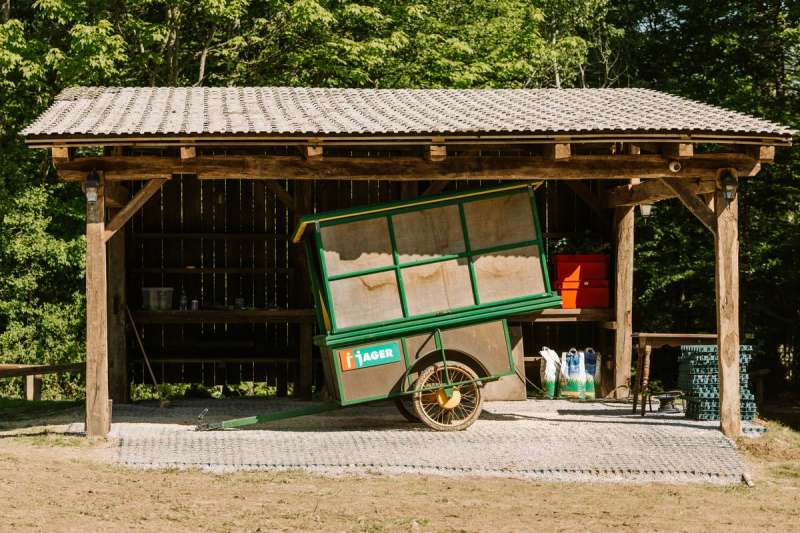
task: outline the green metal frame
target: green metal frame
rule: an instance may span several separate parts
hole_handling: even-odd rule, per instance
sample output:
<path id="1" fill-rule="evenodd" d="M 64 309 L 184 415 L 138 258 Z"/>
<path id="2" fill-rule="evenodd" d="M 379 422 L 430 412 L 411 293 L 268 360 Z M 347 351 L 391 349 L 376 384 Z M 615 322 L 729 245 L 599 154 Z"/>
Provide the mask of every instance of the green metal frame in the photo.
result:
<path id="1" fill-rule="evenodd" d="M 551 287 L 547 267 L 543 241 L 534 194 L 534 189 L 541 183 L 522 183 L 459 193 L 454 193 L 421 199 L 346 210 L 304 217 L 295 233 L 295 241 L 300 240 L 306 227 L 313 224 L 316 230 L 313 237 L 316 248 L 313 262 L 319 267 L 310 270 L 321 277 L 315 281 L 315 304 L 324 308 L 331 323 L 319 325 L 327 334 L 317 338 L 317 342 L 333 348 L 364 341 L 416 333 L 437 328 L 487 321 L 513 314 L 525 313 L 559 305 L 561 300 Z M 463 252 L 415 261 L 400 262 L 392 216 L 403 213 L 421 211 L 449 205 L 458 205 L 465 247 Z M 328 274 L 320 228 L 357 221 L 382 218 L 386 220 L 393 258 L 392 264 L 334 275 Z M 402 274 L 405 268 L 465 258 L 468 262 L 474 304 L 456 309 L 409 316 L 407 299 Z M 536 234 L 534 239 L 477 249 L 472 249 L 464 212 L 464 203 L 518 193 L 525 189 L 529 190 L 532 217 Z M 474 259 L 483 254 L 522 248 L 528 246 L 537 246 L 546 290 L 542 293 L 482 304 L 479 295 L 477 278 L 474 267 Z M 330 282 L 377 273 L 393 271 L 395 275 L 402 316 L 394 319 L 343 328 L 338 328 L 330 288 Z M 318 320 L 322 313 L 318 312 Z"/>

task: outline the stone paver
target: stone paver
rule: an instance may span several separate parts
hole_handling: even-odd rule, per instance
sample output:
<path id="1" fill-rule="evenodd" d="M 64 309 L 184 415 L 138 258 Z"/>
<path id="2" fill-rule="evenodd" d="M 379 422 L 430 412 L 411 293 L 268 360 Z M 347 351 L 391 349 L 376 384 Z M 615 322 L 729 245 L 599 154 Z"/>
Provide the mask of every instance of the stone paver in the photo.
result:
<path id="1" fill-rule="evenodd" d="M 631 415 L 629 405 L 616 403 L 555 401 L 498 402 L 486 404 L 483 416 L 465 432 L 439 433 L 404 421 L 390 404 L 365 406 L 273 423 L 256 428 L 210 432 L 193 431 L 194 417 L 207 406 L 211 420 L 251 415 L 303 405 L 298 402 L 271 400 L 187 400 L 173 403 L 170 407 L 124 406 L 115 407 L 112 435 L 120 440 L 115 460 L 129 466 L 147 468 L 198 468 L 218 472 L 241 470 L 300 469 L 334 474 L 368 472 L 506 476 L 548 480 L 590 480 L 624 482 L 705 482 L 732 484 L 741 482 L 747 468 L 731 442 L 716 429 L 716 423 L 690 421 L 679 415 Z"/>

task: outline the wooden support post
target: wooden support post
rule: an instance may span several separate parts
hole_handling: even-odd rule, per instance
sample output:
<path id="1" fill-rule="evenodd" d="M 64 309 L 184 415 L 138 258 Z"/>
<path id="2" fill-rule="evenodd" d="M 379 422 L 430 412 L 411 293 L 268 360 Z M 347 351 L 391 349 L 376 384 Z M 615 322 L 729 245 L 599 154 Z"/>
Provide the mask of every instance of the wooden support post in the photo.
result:
<path id="1" fill-rule="evenodd" d="M 722 190 L 718 189 L 715 194 L 714 202 L 716 219 L 716 231 L 715 236 L 717 327 L 719 363 L 720 411 L 720 424 L 723 434 L 730 438 L 736 438 L 741 434 L 739 366 L 739 274 L 738 256 L 739 250 L 738 225 L 738 195 L 731 201 L 727 200 Z"/>
<path id="2" fill-rule="evenodd" d="M 632 348 L 632 320 L 633 286 L 634 232 L 634 207 L 628 206 L 615 208 L 616 255 L 615 316 L 616 325 L 614 397 L 619 398 L 624 398 L 628 396 L 630 388 Z"/>
<path id="3" fill-rule="evenodd" d="M 106 247 L 104 238 L 105 228 L 105 216 L 103 178 L 101 177 L 96 202 L 87 202 L 86 251 L 86 324 L 87 328 L 86 343 L 86 436 L 91 437 L 105 437 L 109 423 L 108 400 L 108 357 Z"/>
<path id="4" fill-rule="evenodd" d="M 43 375 L 27 375 L 25 382 L 25 399 L 28 401 L 37 401 L 41 400 L 41 392 L 43 379 Z"/>
<path id="5" fill-rule="evenodd" d="M 299 395 L 301 399 L 310 400 L 312 395 L 313 371 L 313 324 L 304 322 L 300 326 L 300 338 L 299 385 Z"/>
<path id="6" fill-rule="evenodd" d="M 108 348 L 109 365 L 108 369 L 109 391 L 110 398 L 119 404 L 129 402 L 129 386 L 127 364 L 126 319 L 125 315 L 126 297 L 125 231 L 118 231 L 108 242 Z"/>

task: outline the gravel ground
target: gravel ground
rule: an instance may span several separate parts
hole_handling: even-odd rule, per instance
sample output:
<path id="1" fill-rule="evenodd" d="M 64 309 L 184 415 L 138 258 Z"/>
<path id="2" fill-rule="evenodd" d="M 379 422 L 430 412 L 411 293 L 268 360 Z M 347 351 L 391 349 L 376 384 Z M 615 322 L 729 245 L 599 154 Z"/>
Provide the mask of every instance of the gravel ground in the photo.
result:
<path id="1" fill-rule="evenodd" d="M 631 415 L 629 403 L 573 402 L 563 400 L 486 403 L 483 415 L 468 431 L 451 433 L 432 432 L 420 425 L 405 422 L 390 404 L 369 405 L 243 429 L 212 432 L 194 432 L 194 419 L 203 408 L 209 407 L 209 420 L 219 420 L 308 405 L 290 400 L 181 400 L 163 409 L 150 405 L 116 406 L 112 434 L 120 442 L 114 456 L 118 463 L 141 468 L 198 468 L 210 471 L 297 469 L 332 474 L 343 474 L 368 472 L 506 476 L 543 480 L 633 482 L 705 482 L 737 485 L 748 472 L 734 445 L 717 430 L 717 423 L 686 420 L 680 415 Z M 76 424 L 70 429 L 80 431 L 82 425 Z"/>

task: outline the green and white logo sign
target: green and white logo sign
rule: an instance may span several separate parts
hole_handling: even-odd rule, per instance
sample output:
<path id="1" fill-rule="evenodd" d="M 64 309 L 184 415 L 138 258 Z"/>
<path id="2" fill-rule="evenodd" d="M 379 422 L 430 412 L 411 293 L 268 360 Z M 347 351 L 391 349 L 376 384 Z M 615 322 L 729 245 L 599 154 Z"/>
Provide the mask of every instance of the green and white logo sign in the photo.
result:
<path id="1" fill-rule="evenodd" d="M 400 345 L 397 341 L 391 341 L 386 343 L 347 349 L 339 350 L 340 366 L 343 371 L 347 371 L 391 363 L 398 362 L 401 360 L 402 353 Z"/>

